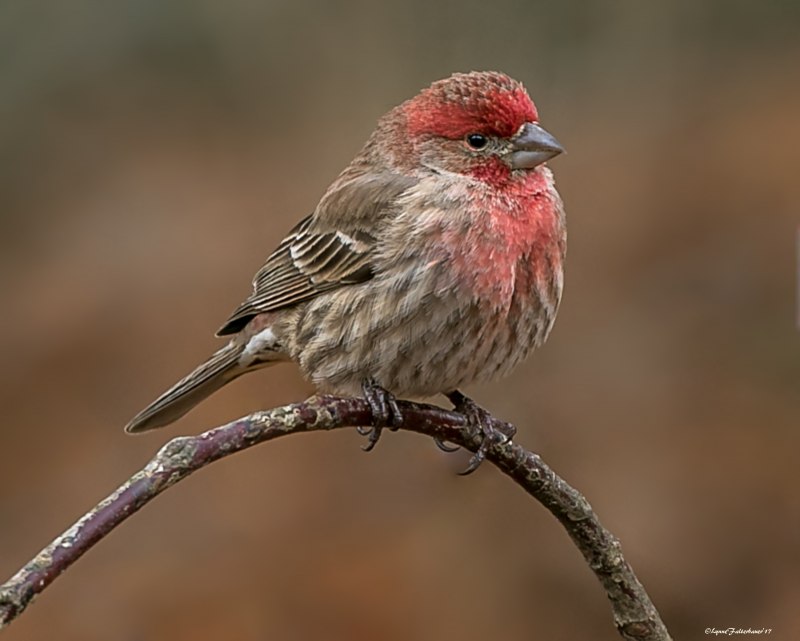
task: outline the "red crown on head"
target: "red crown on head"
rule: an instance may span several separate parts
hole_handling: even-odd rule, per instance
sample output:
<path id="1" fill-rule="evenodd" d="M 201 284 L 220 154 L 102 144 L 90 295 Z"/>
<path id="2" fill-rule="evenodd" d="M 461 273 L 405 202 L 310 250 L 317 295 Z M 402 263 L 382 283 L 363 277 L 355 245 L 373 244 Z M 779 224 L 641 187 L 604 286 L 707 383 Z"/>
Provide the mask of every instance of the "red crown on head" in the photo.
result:
<path id="1" fill-rule="evenodd" d="M 427 134 L 456 139 L 474 132 L 503 137 L 508 137 L 516 133 L 525 122 L 534 122 L 538 120 L 537 110 L 522 84 L 499 72 L 473 72 L 456 74 L 436 82 L 403 105 L 410 133 L 414 135 Z"/>

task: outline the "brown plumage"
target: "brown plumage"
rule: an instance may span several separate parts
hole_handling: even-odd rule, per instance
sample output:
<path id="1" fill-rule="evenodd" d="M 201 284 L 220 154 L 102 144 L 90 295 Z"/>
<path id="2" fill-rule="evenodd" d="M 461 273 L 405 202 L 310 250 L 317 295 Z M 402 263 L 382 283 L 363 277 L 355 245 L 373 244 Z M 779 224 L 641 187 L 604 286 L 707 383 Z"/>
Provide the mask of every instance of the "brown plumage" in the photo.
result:
<path id="1" fill-rule="evenodd" d="M 537 111 L 520 84 L 494 71 L 455 75 L 438 82 L 385 115 L 363 149 L 325 193 L 312 215 L 300 222 L 284 239 L 255 276 L 253 293 L 233 313 L 217 334 L 232 337 L 227 345 L 134 418 L 125 429 L 135 433 L 175 421 L 203 398 L 239 375 L 279 361 L 292 360 L 323 391 L 354 395 L 367 380 L 397 395 L 428 396 L 506 374 L 535 347 L 544 341 L 552 326 L 561 296 L 566 237 L 564 211 L 550 172 L 542 163 L 562 151 L 555 140 L 539 127 Z"/>

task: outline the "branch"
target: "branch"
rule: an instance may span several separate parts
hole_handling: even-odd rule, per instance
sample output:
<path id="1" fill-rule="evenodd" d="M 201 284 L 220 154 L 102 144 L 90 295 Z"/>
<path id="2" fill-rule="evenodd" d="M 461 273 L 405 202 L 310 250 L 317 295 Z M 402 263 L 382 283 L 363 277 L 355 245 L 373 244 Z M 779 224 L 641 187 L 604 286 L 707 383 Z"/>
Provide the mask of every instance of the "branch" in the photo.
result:
<path id="1" fill-rule="evenodd" d="M 219 459 L 252 446 L 287 434 L 371 425 L 373 418 L 366 400 L 318 396 L 301 403 L 259 412 L 196 436 L 175 438 L 166 444 L 148 464 L 53 541 L 0 588 L 0 630 L 5 627 L 25 610 L 32 600 L 65 570 L 113 529 L 166 489 L 194 472 Z M 562 479 L 536 455 L 511 442 L 492 444 L 487 453 L 487 460 L 495 465 L 547 508 L 562 524 L 603 586 L 611 603 L 616 627 L 623 638 L 638 641 L 663 641 L 672 639 L 646 592 L 622 554 L 619 541 L 602 526 L 585 498 Z M 481 443 L 480 431 L 468 425 L 463 415 L 434 406 L 398 401 L 403 418 L 402 428 L 456 444 L 474 452 Z M 493 418 L 496 428 L 506 433 L 508 425 Z"/>

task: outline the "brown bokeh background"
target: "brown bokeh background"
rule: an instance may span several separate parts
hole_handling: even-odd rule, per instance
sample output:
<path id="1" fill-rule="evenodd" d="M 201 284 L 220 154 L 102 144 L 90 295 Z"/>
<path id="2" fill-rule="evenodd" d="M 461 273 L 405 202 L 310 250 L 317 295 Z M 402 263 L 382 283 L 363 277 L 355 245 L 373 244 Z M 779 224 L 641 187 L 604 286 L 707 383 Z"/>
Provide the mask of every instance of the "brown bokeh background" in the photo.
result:
<path id="1" fill-rule="evenodd" d="M 0 337 L 0 575 L 9 576 L 59 532 L 139 467 L 170 437 L 199 431 L 254 410 L 303 399 L 313 391 L 289 365 L 241 379 L 169 429 L 134 439 L 121 431 L 130 416 L 219 345 L 211 334 L 249 291 L 249 278 L 292 223 L 311 210 L 329 182 L 357 151 L 382 112 L 453 70 L 500 69 L 526 82 L 545 123 L 569 150 L 552 164 L 568 208 L 570 240 L 565 299 L 549 344 L 506 381 L 467 390 L 495 413 L 519 425 L 519 442 L 535 450 L 586 495 L 623 547 L 677 639 L 701 639 L 707 626 L 772 628 L 772 639 L 800 639 L 799 359 L 796 308 L 796 232 L 800 217 L 800 6 L 788 0 L 648 3 L 560 2 L 365 2 L 22 2 L 0 5 L 0 291 L 3 309 Z M 171 490 L 118 529 L 52 585 L 8 632 L 8 638 L 96 641 L 263 640 L 616 639 L 605 595 L 562 529 L 547 512 L 489 466 L 467 480 L 456 476 L 464 457 L 443 455 L 419 435 L 390 434 L 367 456 L 354 430 L 286 438 L 222 461 Z"/>

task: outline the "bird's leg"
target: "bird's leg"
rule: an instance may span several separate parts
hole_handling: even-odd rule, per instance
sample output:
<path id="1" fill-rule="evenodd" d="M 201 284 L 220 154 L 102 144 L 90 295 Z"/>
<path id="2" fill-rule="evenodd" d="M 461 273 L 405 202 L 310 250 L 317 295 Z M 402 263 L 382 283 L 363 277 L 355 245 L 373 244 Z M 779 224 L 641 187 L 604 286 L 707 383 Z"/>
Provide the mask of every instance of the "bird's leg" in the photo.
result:
<path id="1" fill-rule="evenodd" d="M 512 425 L 507 426 L 511 429 L 504 431 L 498 430 L 494 425 L 493 417 L 484 409 L 472 400 L 457 390 L 445 394 L 453 404 L 455 411 L 464 415 L 467 419 L 470 425 L 481 430 L 483 438 L 479 448 L 471 458 L 466 469 L 459 474 L 468 475 L 475 471 L 483 461 L 490 446 L 495 442 L 504 443 L 513 438 L 515 431 Z M 454 451 L 439 440 L 436 445 L 446 451 Z"/>
<path id="2" fill-rule="evenodd" d="M 366 428 L 357 428 L 359 433 L 368 437 L 367 445 L 363 447 L 364 451 L 371 451 L 379 440 L 382 430 L 387 427 L 395 432 L 402 424 L 403 418 L 394 395 L 384 388 L 380 386 L 372 379 L 365 379 L 362 383 L 362 390 L 365 398 L 370 406 L 373 417 L 373 426 Z"/>

